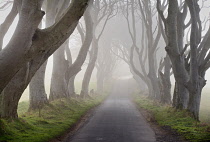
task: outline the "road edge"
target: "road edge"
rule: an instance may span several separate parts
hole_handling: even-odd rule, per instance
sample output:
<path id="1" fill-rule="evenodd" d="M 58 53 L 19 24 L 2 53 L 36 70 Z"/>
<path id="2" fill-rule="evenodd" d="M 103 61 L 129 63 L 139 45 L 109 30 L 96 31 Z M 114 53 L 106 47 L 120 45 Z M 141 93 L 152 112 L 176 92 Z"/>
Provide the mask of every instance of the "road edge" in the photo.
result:
<path id="1" fill-rule="evenodd" d="M 95 106 L 89 110 L 83 115 L 81 117 L 78 121 L 67 129 L 67 131 L 66 131 L 61 135 L 54 138 L 48 141 L 49 142 L 65 142 L 73 137 L 77 131 L 79 131 L 85 124 L 89 122 L 89 121 L 92 117 L 97 109 L 99 107 L 103 104 L 106 99 L 104 100 L 99 104 Z"/>
<path id="2" fill-rule="evenodd" d="M 154 131 L 156 139 L 156 142 L 190 142 L 186 140 L 185 140 L 183 136 L 179 134 L 169 126 L 160 126 L 158 123 L 155 119 L 152 113 L 147 110 L 143 108 L 142 108 L 135 103 L 136 102 L 132 100 L 133 104 L 134 103 L 136 107 L 145 119 L 152 129 Z"/>

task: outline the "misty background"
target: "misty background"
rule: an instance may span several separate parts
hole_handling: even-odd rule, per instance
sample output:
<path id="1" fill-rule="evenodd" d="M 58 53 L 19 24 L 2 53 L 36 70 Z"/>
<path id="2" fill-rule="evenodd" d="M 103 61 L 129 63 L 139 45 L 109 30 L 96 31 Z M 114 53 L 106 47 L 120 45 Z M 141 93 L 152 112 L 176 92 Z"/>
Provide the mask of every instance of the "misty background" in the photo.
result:
<path id="1" fill-rule="evenodd" d="M 127 26 L 127 25 L 126 21 L 124 17 L 120 15 L 117 15 L 108 22 L 99 44 L 101 49 L 102 48 L 106 48 L 107 45 L 112 46 L 110 43 L 115 40 L 119 40 L 129 47 L 132 43 Z M 125 79 L 132 78 L 132 73 L 131 75 L 129 67 L 124 61 L 120 60 L 119 60 L 115 70 L 113 74 L 113 78 L 118 79 Z M 79 34 L 76 29 L 75 32 L 71 35 L 70 40 L 70 48 L 72 52 L 72 56 L 74 60 L 77 57 L 79 50 L 81 46 L 81 40 L 79 36 Z M 52 75 L 53 60 L 52 55 L 48 60 L 45 79 L 45 85 L 46 93 L 49 94 L 50 90 L 51 75 Z M 85 63 L 82 67 L 82 69 L 77 75 L 75 80 L 76 92 L 77 93 L 79 93 L 81 84 L 88 62 L 88 58 L 87 58 Z M 210 1 L 206 1 L 205 4 L 201 10 L 201 20 L 204 21 L 209 20 L 210 14 Z M 15 29 L 18 21 L 18 16 L 17 16 L 6 35 L 4 39 L 4 42 L 3 47 L 5 47 L 9 41 L 14 32 Z M 161 40 L 158 45 L 160 48 L 157 53 L 158 53 L 158 57 L 159 61 L 162 57 L 164 57 L 166 53 L 164 48 L 165 46 L 163 41 L 161 37 Z M 1 23 L 2 23 L 10 11 L 12 7 L 12 5 L 10 5 L 10 6 L 0 12 L 0 19 Z M 208 70 L 206 74 L 206 77 L 207 83 L 203 90 L 210 90 L 210 70 Z M 27 87 L 20 101 L 24 101 L 29 99 L 28 98 L 29 91 Z M 91 81 L 92 82 L 96 82 L 96 70 L 95 68 L 92 76 Z M 174 79 L 172 76 L 171 79 L 172 86 L 174 86 Z M 208 29 L 209 22 L 207 22 L 205 30 L 206 32 Z M 137 28 L 138 30 L 142 28 L 140 24 Z M 210 100 L 210 92 L 208 97 Z M 189 14 L 187 19 L 189 20 Z M 173 91 L 173 87 L 171 90 Z M 205 34 L 205 32 L 202 33 Z"/>

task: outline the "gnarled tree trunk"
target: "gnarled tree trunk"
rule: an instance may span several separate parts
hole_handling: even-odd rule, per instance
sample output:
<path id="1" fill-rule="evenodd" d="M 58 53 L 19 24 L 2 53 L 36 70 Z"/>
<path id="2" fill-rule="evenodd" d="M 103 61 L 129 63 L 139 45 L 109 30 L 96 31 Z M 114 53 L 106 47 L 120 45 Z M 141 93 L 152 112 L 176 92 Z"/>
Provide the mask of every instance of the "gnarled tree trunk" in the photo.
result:
<path id="1" fill-rule="evenodd" d="M 6 69 L 7 70 L 13 69 L 13 65 L 17 67 L 11 72 L 3 73 L 0 78 L 4 78 L 4 81 L 1 81 L 0 93 L 2 88 L 5 88 L 4 94 L 6 96 L 2 96 L 3 99 L 6 99 L 5 103 L 7 105 L 2 105 L 6 107 L 1 107 L 1 113 L 7 118 L 16 118 L 17 116 L 17 107 L 20 97 L 32 78 L 36 72 L 47 59 L 71 34 L 74 30 L 79 20 L 83 14 L 85 10 L 88 3 L 88 0 L 84 4 L 84 1 L 77 0 L 73 0 L 66 14 L 62 17 L 60 21 L 53 26 L 41 32 L 41 30 L 38 30 L 35 35 L 37 35 L 33 39 L 33 44 L 29 50 L 33 49 L 33 52 L 30 52 L 30 57 L 26 56 L 21 56 L 27 54 L 18 48 L 19 53 L 15 56 L 10 56 L 13 54 L 3 54 L 9 50 L 13 53 L 16 53 L 17 48 L 12 48 L 15 46 L 11 46 L 12 43 L 17 44 L 13 41 L 20 41 L 19 45 L 21 46 L 22 42 L 26 42 L 22 38 L 24 38 L 27 42 L 31 43 L 32 40 L 29 40 L 31 34 L 32 34 L 34 37 L 33 28 L 29 30 L 25 27 L 23 32 L 29 32 L 30 34 L 26 34 L 19 40 L 14 40 L 8 45 L 9 49 L 5 48 L 5 51 L 0 53 L 0 58 L 7 56 L 7 59 L 1 60 L 2 65 L 0 70 L 5 72 L 4 63 L 7 64 L 7 60 L 17 60 L 17 62 L 11 62 L 11 66 L 7 66 Z M 39 23 L 37 21 L 34 23 L 32 15 L 33 11 L 31 8 L 31 4 L 34 3 L 30 0 L 30 5 L 26 4 L 23 6 L 24 8 L 29 7 L 26 11 L 30 11 L 29 16 L 30 20 L 28 20 L 26 14 L 24 17 L 25 18 L 22 22 L 20 16 L 20 21 L 24 24 L 20 26 L 25 26 L 24 21 L 26 22 L 28 26 L 33 26 L 37 28 Z M 15 32 L 15 36 L 21 35 L 21 31 L 20 29 Z M 34 5 L 32 6 L 38 6 L 34 9 L 41 9 L 41 5 Z M 8 92 L 13 90 L 13 93 L 5 93 L 7 90 L 8 87 Z M 7 110 L 9 110 L 16 113 L 7 113 Z M 61 35 L 62 31 L 66 33 L 66 35 Z M 26 46 L 22 46 L 23 50 L 27 47 Z M 41 20 L 41 16 L 39 18 L 35 20 Z M 26 66 L 27 61 L 31 61 L 27 64 Z M 14 72 L 17 72 L 14 77 Z M 70 17 L 71 21 L 68 20 Z M 6 102 L 13 102 L 11 103 L 7 103 Z M 38 15 L 40 14 L 38 10 Z M 54 35 L 50 37 L 49 35 Z M 56 36 L 54 39 L 53 36 Z M 18 57 L 22 57 L 19 59 Z M 25 65 L 25 67 L 21 66 Z M 5 78 L 3 77 L 8 76 Z M 9 74 L 9 76 L 6 75 Z M 43 12 L 42 15 L 43 17 Z M 27 46 L 28 48 L 28 43 Z M 27 73 L 27 78 L 26 76 Z"/>
<path id="2" fill-rule="evenodd" d="M 65 72 L 68 66 L 67 62 L 65 58 L 65 53 L 66 45 L 68 45 L 69 40 L 68 40 L 63 44 L 61 46 L 58 50 L 57 49 L 53 55 L 53 67 L 52 72 L 51 85 L 49 99 L 51 101 L 61 98 L 67 97 L 68 95 L 68 93 L 66 91 Z M 54 16 L 55 21 L 57 21 L 62 15 L 67 7 L 68 7 L 70 0 L 64 0 L 61 6 L 59 8 L 59 5 L 58 6 L 59 11 L 56 10 L 58 9 L 52 9 L 52 7 L 51 8 L 55 15 L 52 15 L 52 17 Z M 58 1 L 57 2 L 56 0 L 54 4 L 59 4 Z M 55 6 L 57 5 L 53 5 L 53 7 L 57 7 Z M 49 3 L 51 3 L 50 0 Z"/>
<path id="3" fill-rule="evenodd" d="M 49 100 L 52 101 L 57 99 L 64 98 L 68 95 L 66 95 L 65 82 L 65 72 L 67 64 L 67 63 L 64 56 L 65 46 L 65 44 L 64 43 L 53 55 L 53 69 L 51 83 L 50 93 Z"/>
<path id="4" fill-rule="evenodd" d="M 77 76 L 72 76 L 74 77 L 71 77 L 69 81 L 67 90 L 68 92 L 69 97 L 74 97 L 76 95 L 75 90 L 75 83 L 74 85 L 75 81 L 75 77 Z"/>
<path id="5" fill-rule="evenodd" d="M 171 88 L 170 73 L 171 68 L 170 59 L 168 55 L 167 55 L 164 60 L 164 73 L 160 72 L 159 73 L 160 77 L 161 91 L 161 103 L 166 104 L 171 104 Z"/>
<path id="6" fill-rule="evenodd" d="M 200 20 L 200 16 L 199 14 L 200 10 L 199 6 L 198 1 L 192 1 L 186 0 L 187 5 L 188 5 L 191 17 L 192 24 L 191 25 L 190 47 L 190 79 L 186 85 L 189 92 L 189 99 L 188 108 L 187 108 L 189 111 L 198 122 L 199 120 L 199 112 L 200 108 L 201 94 L 202 90 L 206 83 L 205 78 L 204 80 L 205 74 L 205 69 L 201 68 L 203 67 L 199 65 L 198 54 L 199 56 L 198 47 L 199 43 L 200 45 L 201 39 L 202 25 Z M 209 42 L 208 40 L 207 44 Z"/>
<path id="7" fill-rule="evenodd" d="M 29 111 L 31 110 L 40 109 L 44 104 L 48 103 L 47 95 L 45 89 L 45 81 L 44 83 L 45 77 L 45 73 L 47 64 L 47 60 L 39 69 L 34 76 L 31 81 L 29 85 Z M 43 4 L 43 7 L 46 8 L 46 18 L 45 27 L 47 28 L 53 25 L 55 21 L 55 16 L 57 11 L 56 10 L 57 4 L 58 6 L 58 1 L 52 0 L 47 0 L 46 3 Z M 40 23 L 40 28 L 42 27 L 42 23 Z M 45 4 L 47 5 L 44 5 Z"/>
<path id="8" fill-rule="evenodd" d="M 17 110 L 18 106 L 18 103 L 21 97 L 23 92 L 27 86 L 26 75 L 28 71 L 28 66 L 25 66 L 25 67 L 21 69 L 13 79 L 7 86 L 2 93 L 2 101 L 0 105 L 0 117 L 3 118 L 18 118 Z"/>
<path id="9" fill-rule="evenodd" d="M 22 12 L 24 16 L 20 16 L 20 19 L 17 27 L 12 39 L 9 43 L 6 48 L 4 48 L 0 54 L 0 81 L 1 79 L 0 86 L 0 92 L 4 91 L 3 90 L 9 82 L 15 75 L 25 64 L 38 56 L 42 56 L 43 59 L 41 64 L 38 64 L 41 66 L 53 52 L 60 47 L 71 34 L 74 30 L 79 20 L 84 13 L 89 2 L 89 0 L 72 0 L 71 4 L 66 12 L 61 18 L 61 19 L 52 26 L 44 30 L 36 30 L 44 14 L 39 8 L 39 5 L 36 5 L 38 8 L 33 8 L 31 5 L 35 6 L 31 0 L 29 2 L 26 0 L 24 6 L 23 5 L 24 11 L 31 11 L 28 13 Z M 39 4 L 43 0 L 33 0 Z M 15 56 L 11 56 L 11 55 L 15 53 Z M 33 14 L 36 15 L 37 16 L 33 16 Z M 15 48 L 18 46 L 19 48 Z M 33 41 L 32 39 L 33 36 Z M 41 5 L 40 8 L 41 9 Z"/>
<path id="10" fill-rule="evenodd" d="M 19 48 L 18 48 L 18 52 L 15 52 L 15 57 L 20 57 L 22 59 L 23 55 L 25 58 L 25 54 L 28 49 L 31 45 L 32 39 L 35 32 L 44 14 L 41 11 L 41 6 L 43 1 L 39 0 L 30 1 L 30 2 L 26 0 L 27 1 L 18 1 L 19 19 L 19 21 L 16 29 L 11 41 L 8 44 L 0 53 L 1 59 L 4 61 L 9 61 L 7 62 L 0 62 L 4 72 L 3 74 L 8 73 L 8 67 L 10 67 L 10 62 L 16 62 L 18 67 L 18 64 L 19 60 L 17 61 L 9 59 L 12 55 L 12 48 L 17 47 L 21 47 Z M 1 108 L 1 112 L 0 116 L 3 118 L 16 118 L 18 117 L 17 112 L 17 108 L 19 100 L 22 94 L 23 93 L 20 94 L 19 90 L 23 90 L 22 89 L 25 85 L 26 80 L 25 75 L 26 75 L 28 70 L 26 68 L 28 67 L 25 67 L 25 68 L 19 71 L 19 75 L 25 77 L 21 78 L 17 78 L 12 76 L 17 72 L 14 72 L 9 75 L 8 74 L 3 77 L 4 78 L 13 78 L 12 82 L 8 84 L 9 80 L 5 81 L 1 80 L 0 84 L 2 83 L 1 89 L 4 89 L 3 93 L 0 89 L 0 91 L 2 96 L 2 100 L 0 110 Z M 37 5 L 33 5 L 36 1 Z M 15 68 L 13 71 L 17 68 L 15 66 Z M 3 87 L 6 85 L 6 88 Z"/>
<path id="11" fill-rule="evenodd" d="M 186 84 L 189 78 L 188 73 L 185 67 L 185 60 L 184 56 L 182 52 L 183 52 L 180 48 L 180 40 L 183 40 L 183 36 L 182 38 L 177 35 L 180 33 L 177 26 L 178 20 L 178 19 L 179 9 L 177 0 L 169 1 L 168 14 L 167 20 L 166 18 L 165 20 L 163 13 L 160 8 L 160 0 L 158 0 L 157 7 L 159 13 L 165 25 L 165 31 L 167 38 L 168 42 L 166 47 L 165 49 L 170 58 L 172 65 L 172 67 L 176 83 L 175 92 L 174 96 L 176 97 L 176 101 L 173 102 L 177 104 L 173 104 L 174 107 L 178 109 L 186 109 L 188 104 L 189 96 L 188 89 L 187 91 Z"/>
<path id="12" fill-rule="evenodd" d="M 94 37 L 93 39 L 92 46 L 90 53 L 91 51 L 92 57 L 91 55 L 90 60 L 87 68 L 82 82 L 82 86 L 81 93 L 80 92 L 81 97 L 85 97 L 88 96 L 89 92 L 89 85 L 93 70 L 94 69 L 97 58 L 98 52 L 98 39 L 97 41 Z"/>
<path id="13" fill-rule="evenodd" d="M 0 92 L 4 91 L 3 90 L 9 82 L 11 80 L 24 64 L 25 59 L 28 59 L 27 54 L 32 44 L 32 41 L 34 37 L 35 32 L 44 14 L 41 10 L 41 5 L 43 1 L 44 0 L 32 0 L 34 1 L 28 0 L 24 0 L 26 1 L 22 1 L 21 6 L 19 13 L 19 21 L 17 25 L 16 29 L 10 41 L 7 45 L 0 53 L 0 81 L 1 79 L 0 86 Z M 37 5 L 32 4 L 37 2 Z M 15 52 L 15 56 L 11 56 L 14 54 Z M 14 51 L 14 49 L 19 49 Z"/>
<path id="14" fill-rule="evenodd" d="M 44 81 L 45 77 L 46 63 L 47 65 L 46 61 L 36 73 L 32 79 L 29 85 L 29 94 L 30 92 L 29 99 L 29 103 L 30 101 L 29 107 L 29 111 L 32 110 L 40 109 L 43 105 L 48 103 L 47 95 L 45 91 Z"/>
<path id="15" fill-rule="evenodd" d="M 68 97 L 73 97 L 75 94 L 75 83 L 74 85 L 76 75 L 72 77 L 68 80 L 65 80 L 66 90 Z M 65 52 L 66 50 L 67 60 L 70 67 L 73 63 L 72 60 L 71 50 L 70 52 L 69 45 L 69 41 L 67 41 L 66 43 L 66 47 L 65 50 L 66 48 Z"/>

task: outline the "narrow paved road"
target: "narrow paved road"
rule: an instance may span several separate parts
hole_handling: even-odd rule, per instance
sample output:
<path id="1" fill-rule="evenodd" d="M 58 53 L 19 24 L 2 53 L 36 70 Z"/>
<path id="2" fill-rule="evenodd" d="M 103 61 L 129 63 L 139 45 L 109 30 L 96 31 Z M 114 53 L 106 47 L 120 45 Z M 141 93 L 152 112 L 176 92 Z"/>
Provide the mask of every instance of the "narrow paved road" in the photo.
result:
<path id="1" fill-rule="evenodd" d="M 129 98 L 129 85 L 121 81 L 120 83 L 118 82 L 113 89 L 111 94 L 105 102 L 99 107 L 97 109 L 87 123 L 72 137 L 67 139 L 66 142 L 155 142 L 155 135 L 153 131 L 135 106 Z"/>

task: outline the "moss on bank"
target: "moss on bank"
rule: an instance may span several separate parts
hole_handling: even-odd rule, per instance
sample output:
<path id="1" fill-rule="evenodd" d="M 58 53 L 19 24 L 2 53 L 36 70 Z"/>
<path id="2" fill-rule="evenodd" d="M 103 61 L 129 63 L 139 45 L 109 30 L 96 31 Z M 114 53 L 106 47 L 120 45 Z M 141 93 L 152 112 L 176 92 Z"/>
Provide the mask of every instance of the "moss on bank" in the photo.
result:
<path id="1" fill-rule="evenodd" d="M 0 120 L 0 142 L 43 142 L 48 141 L 53 138 L 62 134 L 80 119 L 87 111 L 101 103 L 104 100 L 105 96 L 101 96 L 93 99 L 79 100 L 75 99 L 67 100 L 64 99 L 56 101 L 53 102 L 43 108 L 39 114 L 39 111 L 29 112 L 31 113 L 27 112 L 26 111 L 28 107 L 28 103 L 27 102 L 23 102 L 19 104 L 19 110 L 20 118 L 17 120 Z"/>
<path id="2" fill-rule="evenodd" d="M 184 136 L 187 140 L 189 140 L 193 142 L 209 142 L 210 140 L 210 125 L 202 123 L 197 122 L 189 116 L 187 112 L 185 111 L 178 111 L 170 107 L 161 105 L 150 100 L 145 97 L 143 97 L 135 95 L 134 98 L 134 102 L 140 107 L 149 111 L 154 117 L 158 124 L 159 124 L 162 126 L 169 126 L 180 134 Z"/>

